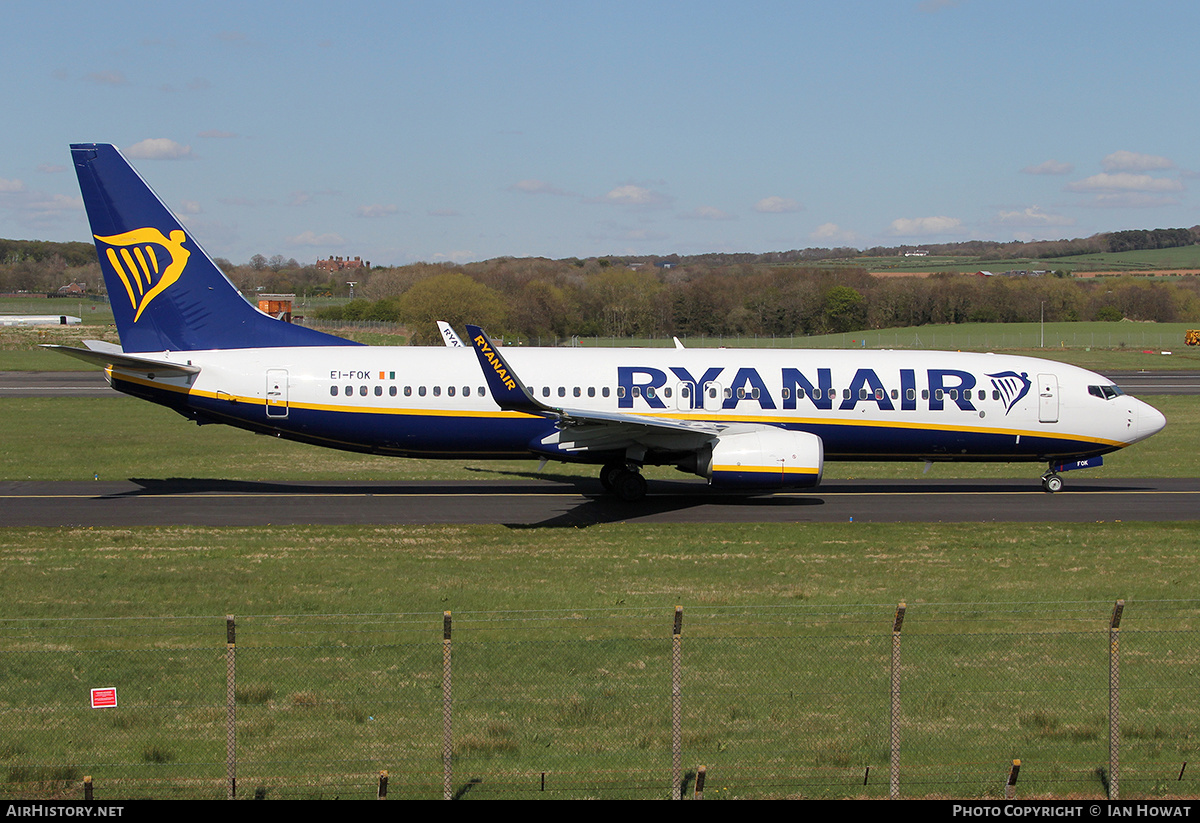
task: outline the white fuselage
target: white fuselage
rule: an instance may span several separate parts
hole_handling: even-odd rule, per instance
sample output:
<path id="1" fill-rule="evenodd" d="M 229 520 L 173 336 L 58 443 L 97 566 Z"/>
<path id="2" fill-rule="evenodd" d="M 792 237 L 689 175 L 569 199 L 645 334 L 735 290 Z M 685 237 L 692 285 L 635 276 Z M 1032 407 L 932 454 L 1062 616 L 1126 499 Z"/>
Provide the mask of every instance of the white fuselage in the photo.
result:
<path id="1" fill-rule="evenodd" d="M 1103 454 L 1144 439 L 1163 428 L 1166 419 L 1149 405 L 1119 392 L 1107 378 L 1074 366 L 1029 357 L 951 352 L 798 350 L 534 348 L 505 347 L 504 356 L 539 401 L 548 406 L 660 419 L 709 421 L 724 425 L 768 425 L 820 435 L 827 459 L 1046 460 Z M 468 348 L 371 347 L 306 347 L 153 353 L 147 357 L 201 367 L 198 375 L 170 377 L 110 369 L 115 388 L 162 402 L 205 422 L 222 422 L 343 449 L 402 455 L 504 457 L 541 453 L 535 444 L 554 431 L 554 421 L 541 416 L 501 410 L 492 399 L 474 352 Z M 604 463 L 604 455 L 583 453 L 568 459 Z"/>

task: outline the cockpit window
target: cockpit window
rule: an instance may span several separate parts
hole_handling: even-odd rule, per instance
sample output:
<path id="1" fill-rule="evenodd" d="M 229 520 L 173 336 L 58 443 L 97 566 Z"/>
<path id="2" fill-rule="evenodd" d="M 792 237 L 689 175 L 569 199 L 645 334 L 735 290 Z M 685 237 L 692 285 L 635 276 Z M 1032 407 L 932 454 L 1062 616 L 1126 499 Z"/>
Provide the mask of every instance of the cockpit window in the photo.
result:
<path id="1" fill-rule="evenodd" d="M 1100 385 L 1098 386 L 1089 386 L 1088 389 L 1090 395 L 1107 400 L 1113 399 L 1125 393 L 1116 385 Z"/>

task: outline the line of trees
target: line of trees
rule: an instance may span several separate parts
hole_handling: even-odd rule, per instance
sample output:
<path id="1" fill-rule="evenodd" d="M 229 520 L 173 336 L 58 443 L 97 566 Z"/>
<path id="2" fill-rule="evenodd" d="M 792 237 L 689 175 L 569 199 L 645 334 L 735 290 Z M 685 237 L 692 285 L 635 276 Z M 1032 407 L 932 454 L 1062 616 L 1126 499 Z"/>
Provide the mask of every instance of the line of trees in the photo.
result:
<path id="1" fill-rule="evenodd" d="M 415 343 L 439 343 L 435 320 L 445 320 L 460 329 L 465 322 L 479 323 L 494 333 L 531 339 L 563 339 L 573 335 L 610 337 L 721 336 L 785 337 L 942 323 L 1107 320 L 1200 321 L 1200 278 L 1182 278 L 1160 283 L 1137 277 L 1078 280 L 1065 276 L 1015 277 L 939 274 L 926 277 L 875 277 L 862 268 L 826 267 L 680 266 L 672 269 L 600 267 L 595 260 L 576 265 L 563 261 L 527 259 L 494 261 L 458 267 L 419 265 L 374 271 L 360 288 L 364 298 L 317 312 L 317 318 L 392 321 L 407 325 Z"/>
<path id="2" fill-rule="evenodd" d="M 964 274 L 940 274 L 927 277 L 878 277 L 840 258 L 864 254 L 855 250 L 810 250 L 764 254 L 672 256 L 633 261 L 609 258 L 551 260 L 542 258 L 501 258 L 458 266 L 428 263 L 354 270 L 358 300 L 316 313 L 329 319 L 380 320 L 407 324 L 414 343 L 440 343 L 434 320 L 446 320 L 460 329 L 465 322 L 479 323 L 496 334 L 546 340 L 583 336 L 630 337 L 699 336 L 796 336 L 942 323 L 1097 320 L 1200 321 L 1200 277 L 1154 282 L 1135 277 L 1090 281 L 1061 276 L 1025 277 L 982 277 Z M 101 286 L 94 248 L 86 243 L 56 244 L 37 241 L 0 241 L 0 291 L 52 292 L 70 281 L 85 283 L 93 292 Z M 244 266 L 218 258 L 217 263 L 243 293 L 296 293 L 302 297 L 346 294 L 346 279 L 284 257 L 256 255 Z M 1107 247 L 1157 247 L 1194 242 L 1197 228 L 1116 232 L 1100 236 Z M 958 253 L 979 255 L 989 251 L 984 241 L 953 244 Z M 946 247 L 929 246 L 930 254 L 948 253 Z M 903 248 L 867 251 L 894 255 Z M 1013 244 L 990 244 L 1009 253 Z"/>

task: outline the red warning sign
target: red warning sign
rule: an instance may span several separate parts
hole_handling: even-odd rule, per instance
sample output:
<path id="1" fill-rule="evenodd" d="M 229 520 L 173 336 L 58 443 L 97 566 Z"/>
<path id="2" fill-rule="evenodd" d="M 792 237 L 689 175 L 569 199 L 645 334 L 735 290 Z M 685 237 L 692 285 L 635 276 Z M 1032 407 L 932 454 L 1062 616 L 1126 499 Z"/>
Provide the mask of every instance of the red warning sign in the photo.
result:
<path id="1" fill-rule="evenodd" d="M 96 708 L 117 707 L 117 699 L 115 687 L 106 687 L 104 688 L 95 688 L 91 689 L 91 707 Z"/>

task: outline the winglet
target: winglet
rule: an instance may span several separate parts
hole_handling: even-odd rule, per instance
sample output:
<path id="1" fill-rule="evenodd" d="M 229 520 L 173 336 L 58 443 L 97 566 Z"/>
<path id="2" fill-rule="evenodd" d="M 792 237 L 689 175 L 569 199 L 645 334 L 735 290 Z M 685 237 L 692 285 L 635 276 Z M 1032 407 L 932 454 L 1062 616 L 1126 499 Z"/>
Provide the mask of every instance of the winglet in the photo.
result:
<path id="1" fill-rule="evenodd" d="M 531 390 L 527 389 L 481 328 L 467 323 L 466 328 L 469 339 L 479 361 L 491 393 L 496 403 L 504 410 L 541 414 L 558 412 L 534 400 Z"/>

